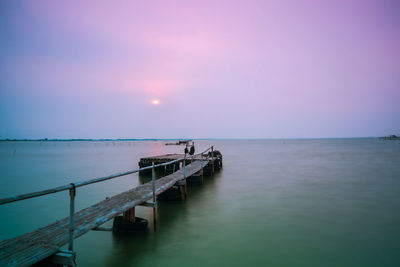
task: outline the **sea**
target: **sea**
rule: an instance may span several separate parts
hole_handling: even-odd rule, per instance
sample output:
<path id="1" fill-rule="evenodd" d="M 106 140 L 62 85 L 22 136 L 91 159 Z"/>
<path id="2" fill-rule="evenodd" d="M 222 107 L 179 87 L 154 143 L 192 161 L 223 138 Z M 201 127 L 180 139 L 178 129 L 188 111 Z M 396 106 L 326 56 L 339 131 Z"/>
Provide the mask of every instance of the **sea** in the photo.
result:
<path id="1" fill-rule="evenodd" d="M 284 266 L 400 266 L 400 141 L 373 138 L 345 139 L 201 140 L 194 140 L 197 153 L 212 146 L 223 154 L 223 168 L 212 177 L 206 177 L 203 185 L 189 185 L 186 201 L 157 202 L 157 233 L 152 230 L 152 209 L 137 206 L 136 216 L 150 220 L 148 230 L 129 235 L 115 235 L 111 232 L 91 231 L 75 240 L 78 266 Z M 0 142 L 0 199 L 138 168 L 138 160 L 143 157 L 172 153 L 183 153 L 184 146 L 165 146 L 166 141 L 15 141 Z M 33 199 L 29 199 L 0 206 L 0 240 L 11 238 L 44 226 L 69 215 L 69 195 L 67 191 Z M 114 195 L 138 186 L 142 179 L 135 174 L 79 188 L 76 197 L 76 210 L 82 209 Z M 112 226 L 112 220 L 102 226 L 107 228 Z"/>

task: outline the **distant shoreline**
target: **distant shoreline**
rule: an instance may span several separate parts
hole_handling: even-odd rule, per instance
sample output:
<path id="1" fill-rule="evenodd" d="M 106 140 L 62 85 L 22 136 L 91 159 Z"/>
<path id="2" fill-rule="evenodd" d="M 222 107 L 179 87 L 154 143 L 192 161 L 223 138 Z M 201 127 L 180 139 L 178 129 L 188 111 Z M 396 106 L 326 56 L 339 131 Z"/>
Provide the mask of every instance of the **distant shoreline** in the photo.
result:
<path id="1" fill-rule="evenodd" d="M 0 139 L 0 142 L 19 142 L 24 141 L 35 142 L 42 141 L 40 142 L 59 141 L 63 142 L 68 141 L 165 141 L 184 140 L 190 140 L 188 139 Z M 195 139 L 198 140 L 208 140 L 206 139 Z"/>
<path id="2" fill-rule="evenodd" d="M 73 139 L 50 139 L 46 138 L 42 139 L 9 139 L 11 138 L 4 139 L 0 139 L 0 142 L 58 142 L 91 141 L 162 141 L 197 140 L 328 140 L 351 139 L 368 139 L 391 140 L 399 140 L 399 137 L 395 136 L 398 137 L 393 139 L 389 137 L 336 137 L 314 138 L 169 138 L 165 139 L 151 138 L 147 139 L 143 138 L 112 139 L 105 138 L 99 139 L 85 139 L 81 138 Z"/>

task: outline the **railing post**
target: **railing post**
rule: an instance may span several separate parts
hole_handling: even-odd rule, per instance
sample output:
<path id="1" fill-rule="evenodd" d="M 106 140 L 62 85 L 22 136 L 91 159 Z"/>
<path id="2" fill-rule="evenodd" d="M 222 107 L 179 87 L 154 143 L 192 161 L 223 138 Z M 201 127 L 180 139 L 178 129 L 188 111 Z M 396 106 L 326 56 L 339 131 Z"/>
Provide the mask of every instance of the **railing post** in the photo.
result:
<path id="1" fill-rule="evenodd" d="M 183 171 L 184 179 L 186 179 L 186 153 L 183 161 Z"/>
<path id="2" fill-rule="evenodd" d="M 211 157 L 212 169 L 212 173 L 214 176 L 214 163 L 213 150 L 213 146 L 211 146 Z"/>
<path id="3" fill-rule="evenodd" d="M 153 201 L 155 204 L 155 198 L 156 200 L 155 193 L 155 171 L 154 162 L 152 162 L 152 185 L 153 197 Z"/>
<path id="4" fill-rule="evenodd" d="M 204 173 L 203 166 L 204 168 L 203 159 L 203 153 L 201 153 L 201 184 L 205 183 L 204 182 Z"/>
<path id="5" fill-rule="evenodd" d="M 188 199 L 187 198 L 187 191 L 186 176 L 186 154 L 185 154 L 183 163 L 183 167 L 184 183 L 184 200 Z"/>
<path id="6" fill-rule="evenodd" d="M 155 233 L 157 228 L 156 225 L 156 202 L 155 185 L 155 171 L 154 162 L 152 162 L 152 182 L 153 200 L 153 221 L 154 231 Z"/>
<path id="7" fill-rule="evenodd" d="M 75 201 L 76 189 L 75 184 L 71 183 L 72 187 L 72 188 L 69 189 L 70 201 L 70 213 L 69 232 L 69 245 L 68 247 L 69 251 L 73 251 L 74 232 L 74 217 Z"/>

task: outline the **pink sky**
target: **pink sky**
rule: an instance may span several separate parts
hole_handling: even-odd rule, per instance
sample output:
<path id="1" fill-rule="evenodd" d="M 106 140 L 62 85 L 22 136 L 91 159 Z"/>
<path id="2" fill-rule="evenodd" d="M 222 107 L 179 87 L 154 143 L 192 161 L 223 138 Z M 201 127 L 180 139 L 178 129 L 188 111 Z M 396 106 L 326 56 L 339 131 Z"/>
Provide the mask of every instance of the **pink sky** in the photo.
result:
<path id="1" fill-rule="evenodd" d="M 400 6 L 397 1 L 308 1 L 112 1 L 26 1 L 22 2 L 4 1 L 0 3 L 1 54 L 0 111 L 0 138 L 285 138 L 377 136 L 400 133 L 400 18 Z M 151 99 L 160 99 L 161 105 L 151 105 Z"/>

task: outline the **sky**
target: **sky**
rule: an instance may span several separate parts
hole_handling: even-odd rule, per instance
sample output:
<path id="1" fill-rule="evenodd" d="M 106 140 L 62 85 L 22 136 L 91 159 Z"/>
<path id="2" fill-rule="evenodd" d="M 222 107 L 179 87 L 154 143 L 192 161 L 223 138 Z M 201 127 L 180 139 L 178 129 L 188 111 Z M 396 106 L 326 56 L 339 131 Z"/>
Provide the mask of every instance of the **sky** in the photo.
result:
<path id="1" fill-rule="evenodd" d="M 316 138 L 381 136 L 400 133 L 400 1 L 378 0 L 316 0 L 170 1 L 25 1 L 3 0 L 0 4 L 0 138 L 288 138 Z"/>

